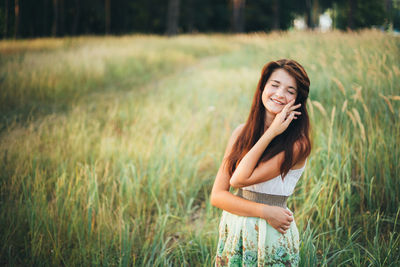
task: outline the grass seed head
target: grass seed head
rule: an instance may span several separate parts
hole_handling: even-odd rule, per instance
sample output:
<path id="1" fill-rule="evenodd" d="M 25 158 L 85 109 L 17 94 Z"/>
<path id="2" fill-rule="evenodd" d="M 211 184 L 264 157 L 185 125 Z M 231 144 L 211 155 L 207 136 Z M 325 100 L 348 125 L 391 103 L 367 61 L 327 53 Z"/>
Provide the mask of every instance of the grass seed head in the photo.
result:
<path id="1" fill-rule="evenodd" d="M 346 92 L 344 87 L 342 83 L 335 77 L 332 78 L 332 79 L 336 84 L 338 88 L 343 94 L 345 96 L 346 96 Z"/>
<path id="2" fill-rule="evenodd" d="M 343 104 L 342 107 L 341 111 L 342 113 L 346 111 L 347 109 L 348 100 L 346 99 Z"/>
<path id="3" fill-rule="evenodd" d="M 363 124 L 361 120 L 361 118 L 357 109 L 353 108 L 352 109 L 352 110 L 356 119 L 356 120 L 358 123 L 361 133 L 361 137 L 364 142 L 366 139 L 365 133 L 365 129 Z"/>
<path id="4" fill-rule="evenodd" d="M 379 92 L 379 96 L 384 99 L 384 100 L 392 113 L 393 114 L 394 114 L 394 110 L 393 107 L 390 102 L 388 98 L 388 97 L 385 96 L 380 93 Z"/>
<path id="5" fill-rule="evenodd" d="M 323 106 L 320 102 L 316 101 L 312 101 L 313 105 L 326 117 L 327 117 L 327 113 Z"/>

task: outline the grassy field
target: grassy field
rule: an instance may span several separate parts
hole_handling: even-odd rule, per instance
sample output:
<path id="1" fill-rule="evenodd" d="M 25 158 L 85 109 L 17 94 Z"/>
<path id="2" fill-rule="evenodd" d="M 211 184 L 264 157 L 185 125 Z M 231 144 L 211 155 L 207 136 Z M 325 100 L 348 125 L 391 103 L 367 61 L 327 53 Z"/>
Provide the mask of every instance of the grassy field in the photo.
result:
<path id="1" fill-rule="evenodd" d="M 292 58 L 304 65 L 311 79 L 310 99 L 308 105 L 313 130 L 313 149 L 306 170 L 289 202 L 301 234 L 301 266 L 400 266 L 400 39 L 376 30 L 350 33 L 285 33 L 238 35 L 199 35 L 170 38 L 157 36 L 91 37 L 13 41 L 0 41 L 0 235 L 0 265 L 16 266 L 100 265 L 107 266 L 211 266 L 214 260 L 221 211 L 209 205 L 209 196 L 227 141 L 233 129 L 247 118 L 252 98 L 262 66 L 268 61 L 281 58 Z"/>

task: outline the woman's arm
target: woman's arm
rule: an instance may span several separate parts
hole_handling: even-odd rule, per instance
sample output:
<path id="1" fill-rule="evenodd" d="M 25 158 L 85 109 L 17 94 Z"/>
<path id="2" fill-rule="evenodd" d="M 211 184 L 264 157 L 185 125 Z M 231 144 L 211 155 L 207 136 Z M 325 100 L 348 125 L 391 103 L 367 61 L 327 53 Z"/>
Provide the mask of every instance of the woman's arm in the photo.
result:
<path id="1" fill-rule="evenodd" d="M 295 114 L 299 114 L 300 112 L 293 111 L 300 106 L 300 104 L 293 106 L 294 100 L 284 107 L 284 109 L 278 114 L 276 116 L 274 120 L 270 126 L 251 149 L 246 154 L 242 159 L 236 168 L 230 180 L 230 185 L 235 188 L 242 187 L 266 181 L 272 179 L 280 174 L 280 167 L 284 159 L 284 152 L 279 153 L 267 161 L 262 163 L 256 168 L 256 166 L 261 156 L 271 141 L 278 135 L 285 131 L 293 119 Z M 295 144 L 294 151 L 295 156 L 298 154 L 299 146 Z"/>
<path id="2" fill-rule="evenodd" d="M 241 125 L 235 129 L 228 143 L 223 160 L 219 169 L 211 192 L 210 201 L 212 205 L 237 215 L 251 217 L 258 217 L 264 219 L 273 227 L 280 232 L 284 234 L 289 227 L 291 222 L 293 221 L 292 213 L 289 211 L 280 207 L 272 206 L 267 205 L 250 201 L 232 194 L 229 190 L 230 186 L 229 182 L 230 178 L 228 171 L 225 165 L 228 156 L 236 139 L 240 133 L 244 125 Z"/>
<path id="3" fill-rule="evenodd" d="M 259 217 L 263 217 L 263 210 L 266 205 L 250 201 L 237 196 L 229 192 L 230 185 L 229 183 L 230 177 L 226 165 L 227 158 L 231 150 L 234 143 L 241 131 L 244 125 L 241 125 L 235 129 L 230 138 L 225 152 L 223 160 L 217 174 L 212 190 L 210 200 L 212 205 L 222 209 L 240 216 Z"/>
<path id="4" fill-rule="evenodd" d="M 235 188 L 239 188 L 251 185 L 256 184 L 270 180 L 276 177 L 281 174 L 280 171 L 280 167 L 284 159 L 284 152 L 281 152 L 276 155 L 270 159 L 264 162 L 259 163 L 257 167 L 253 171 L 249 177 L 241 179 L 237 178 L 235 180 L 231 179 L 230 181 L 230 185 Z M 299 141 L 294 144 L 293 155 L 294 153 L 294 159 L 298 158 L 301 148 L 301 141 Z M 305 160 L 298 162 L 292 167 L 296 168 L 300 168 L 304 166 Z"/>

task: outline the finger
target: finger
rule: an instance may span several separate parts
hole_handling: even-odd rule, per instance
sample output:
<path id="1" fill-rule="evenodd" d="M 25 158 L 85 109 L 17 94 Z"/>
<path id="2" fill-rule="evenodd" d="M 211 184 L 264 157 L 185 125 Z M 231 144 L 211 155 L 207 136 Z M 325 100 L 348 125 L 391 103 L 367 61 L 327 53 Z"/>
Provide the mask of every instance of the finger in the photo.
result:
<path id="1" fill-rule="evenodd" d="M 288 126 L 290 123 L 294 118 L 294 114 L 292 113 L 288 115 L 286 119 L 283 123 L 285 127 L 289 127 Z"/>
<path id="2" fill-rule="evenodd" d="M 288 111 L 292 111 L 297 109 L 302 105 L 300 104 L 296 104 L 298 105 L 291 104 L 288 109 Z"/>
<path id="3" fill-rule="evenodd" d="M 286 231 L 290 228 L 286 225 L 282 225 L 280 228 L 285 231 Z"/>
<path id="4" fill-rule="evenodd" d="M 290 216 L 294 215 L 292 213 L 292 212 L 286 209 L 284 209 L 285 213 Z"/>
<path id="5" fill-rule="evenodd" d="M 287 104 L 285 106 L 282 111 L 286 112 L 286 114 L 294 103 L 295 101 L 295 99 L 291 101 Z"/>
<path id="6" fill-rule="evenodd" d="M 289 222 L 292 222 L 294 220 L 293 216 L 289 216 L 288 219 Z"/>
<path id="7" fill-rule="evenodd" d="M 296 111 L 292 111 L 288 113 L 286 117 L 287 119 L 287 116 L 291 115 L 289 114 L 294 114 L 296 118 L 296 114 L 297 116 L 302 114 L 301 113 L 301 112 Z"/>
<path id="8" fill-rule="evenodd" d="M 292 111 L 298 109 L 301 105 L 301 103 L 298 104 L 290 107 L 289 111 Z"/>
<path id="9" fill-rule="evenodd" d="M 289 228 L 291 224 L 291 222 L 288 222 L 283 225 L 288 228 Z"/>

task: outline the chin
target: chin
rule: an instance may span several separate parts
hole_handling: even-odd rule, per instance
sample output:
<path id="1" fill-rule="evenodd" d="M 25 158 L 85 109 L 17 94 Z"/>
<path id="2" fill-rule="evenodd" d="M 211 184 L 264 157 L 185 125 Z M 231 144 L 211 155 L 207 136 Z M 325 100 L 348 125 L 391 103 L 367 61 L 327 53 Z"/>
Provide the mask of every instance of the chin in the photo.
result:
<path id="1" fill-rule="evenodd" d="M 270 107 L 266 107 L 266 112 L 272 114 L 272 115 L 276 115 L 282 111 L 283 110 L 283 106 L 282 108 L 278 108 L 274 107 L 275 108 Z"/>

